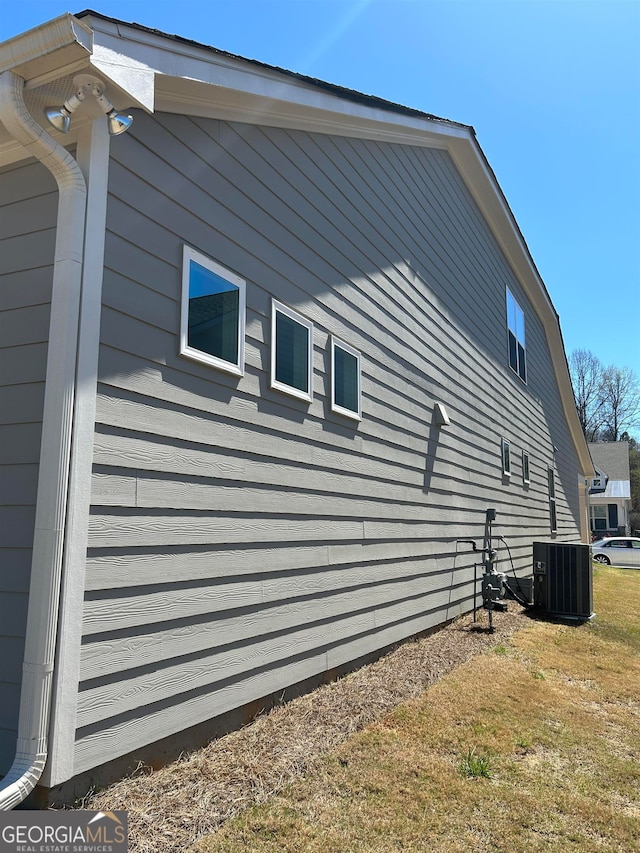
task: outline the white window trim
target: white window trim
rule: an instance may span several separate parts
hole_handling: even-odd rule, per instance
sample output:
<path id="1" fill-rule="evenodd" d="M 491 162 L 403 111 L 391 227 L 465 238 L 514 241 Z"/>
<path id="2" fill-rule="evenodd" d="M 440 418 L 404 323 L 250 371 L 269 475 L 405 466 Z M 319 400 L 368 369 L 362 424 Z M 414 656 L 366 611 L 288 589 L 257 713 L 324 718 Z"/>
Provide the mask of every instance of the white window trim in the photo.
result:
<path id="1" fill-rule="evenodd" d="M 522 461 L 523 483 L 526 484 L 530 484 L 530 456 L 528 451 L 522 450 Z M 526 464 L 524 463 L 526 458 Z"/>
<path id="2" fill-rule="evenodd" d="M 502 437 L 501 444 L 502 466 L 502 470 L 503 476 L 510 477 L 512 472 L 511 469 L 511 451 L 510 442 Z M 508 454 L 505 453 L 505 450 L 508 450 Z M 506 464 L 508 457 L 508 465 Z"/>
<path id="3" fill-rule="evenodd" d="M 195 361 L 209 365 L 236 376 L 244 376 L 246 308 L 246 281 L 198 251 L 185 244 L 183 251 L 180 338 L 180 355 Z M 239 288 L 238 346 L 238 363 L 232 363 L 188 345 L 188 324 L 189 302 L 190 266 L 191 260 L 207 269 Z"/>
<path id="4" fill-rule="evenodd" d="M 270 387 L 301 400 L 312 402 L 313 398 L 313 323 L 298 313 L 272 298 L 271 317 L 271 345 L 270 368 Z M 277 312 L 283 314 L 308 329 L 308 374 L 307 379 L 308 393 L 282 382 L 276 380 L 276 322 Z"/>
<path id="5" fill-rule="evenodd" d="M 361 400 L 361 357 L 360 352 L 333 335 L 330 336 L 331 354 L 331 410 L 337 413 L 354 420 L 361 421 L 362 417 Z M 355 358 L 357 363 L 357 411 L 352 410 L 338 405 L 335 401 L 335 351 L 338 347 Z"/>

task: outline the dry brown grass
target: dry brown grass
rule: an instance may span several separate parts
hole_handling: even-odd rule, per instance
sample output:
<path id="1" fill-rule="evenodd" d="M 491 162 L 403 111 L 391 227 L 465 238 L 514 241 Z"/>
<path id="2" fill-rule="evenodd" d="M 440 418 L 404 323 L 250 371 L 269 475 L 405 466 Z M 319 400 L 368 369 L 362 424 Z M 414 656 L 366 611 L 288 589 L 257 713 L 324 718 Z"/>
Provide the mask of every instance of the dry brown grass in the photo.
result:
<path id="1" fill-rule="evenodd" d="M 191 853 L 301 853 L 385 853 L 400 850 L 452 853 L 470 850 L 489 853 L 538 853 L 544 851 L 627 853 L 640 850 L 640 658 L 638 651 L 640 604 L 640 575 L 608 569 L 598 571 L 595 602 L 600 614 L 596 623 L 573 627 L 545 622 L 531 622 L 494 650 L 468 660 L 415 698 L 404 703 L 333 750 L 307 778 L 293 782 L 264 805 L 250 808 L 192 847 Z M 460 772 L 460 763 L 471 749 L 486 757 L 492 769 L 492 779 L 469 779 Z"/>
<path id="2" fill-rule="evenodd" d="M 469 620 L 460 621 L 435 634 L 402 646 L 376 663 L 280 708 L 157 773 L 123 781 L 86 802 L 86 807 L 129 810 L 132 851 L 213 853 L 383 853 L 398 850 L 438 853 L 538 853 L 543 851 L 623 853 L 640 850 L 640 574 L 601 568 L 596 578 L 596 622 L 576 627 L 530 620 L 513 604 L 511 613 L 497 616 L 494 636 L 472 630 Z M 470 750 L 488 759 L 491 779 L 469 779 L 459 769 Z"/>
<path id="3" fill-rule="evenodd" d="M 261 803 L 290 782 L 317 767 L 323 756 L 358 730 L 379 719 L 402 702 L 421 693 L 450 670 L 504 640 L 529 621 L 518 606 L 512 603 L 509 613 L 496 615 L 494 635 L 474 629 L 470 619 L 460 620 L 427 637 L 403 645 L 375 663 L 278 708 L 239 731 L 229 735 L 155 773 L 142 772 L 84 800 L 84 809 L 128 809 L 131 853 L 182 853 L 188 846 L 252 804 Z M 486 628 L 486 614 L 481 614 L 481 625 Z"/>

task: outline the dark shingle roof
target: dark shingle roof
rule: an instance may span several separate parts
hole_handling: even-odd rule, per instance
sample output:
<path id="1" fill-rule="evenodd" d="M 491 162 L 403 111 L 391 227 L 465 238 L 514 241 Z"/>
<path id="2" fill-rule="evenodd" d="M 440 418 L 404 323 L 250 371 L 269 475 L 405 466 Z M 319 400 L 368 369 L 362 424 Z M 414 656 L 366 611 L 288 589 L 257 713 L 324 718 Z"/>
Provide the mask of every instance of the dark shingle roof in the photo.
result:
<path id="1" fill-rule="evenodd" d="M 629 451 L 629 446 L 628 442 L 602 442 L 598 443 L 589 443 L 588 446 L 594 465 L 608 476 L 610 480 L 630 480 Z"/>

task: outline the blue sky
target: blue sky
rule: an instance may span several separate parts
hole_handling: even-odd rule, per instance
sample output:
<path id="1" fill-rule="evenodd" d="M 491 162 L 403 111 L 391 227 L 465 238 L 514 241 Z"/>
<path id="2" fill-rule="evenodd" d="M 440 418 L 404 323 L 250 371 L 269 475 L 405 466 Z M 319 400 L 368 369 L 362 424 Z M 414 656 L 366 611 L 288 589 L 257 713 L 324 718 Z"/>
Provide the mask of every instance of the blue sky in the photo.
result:
<path id="1" fill-rule="evenodd" d="M 560 317 L 567 355 L 575 348 L 590 349 L 604 364 L 632 368 L 640 376 L 640 0 L 182 0 L 96 0 L 95 11 L 187 37 L 237 54 L 319 78 L 473 126 L 522 231 Z M 4 4 L 0 24 L 1 41 L 67 11 L 80 12 L 63 0 L 33 0 Z"/>

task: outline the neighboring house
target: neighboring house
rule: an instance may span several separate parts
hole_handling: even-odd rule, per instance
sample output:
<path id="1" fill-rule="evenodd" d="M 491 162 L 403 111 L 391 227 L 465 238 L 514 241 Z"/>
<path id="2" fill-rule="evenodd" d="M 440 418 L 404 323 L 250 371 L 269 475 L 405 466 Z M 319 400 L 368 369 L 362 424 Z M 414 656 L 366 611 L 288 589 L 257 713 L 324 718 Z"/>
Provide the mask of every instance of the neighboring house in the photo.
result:
<path id="1" fill-rule="evenodd" d="M 0 148 L 2 351 L 1 610 L 0 772 L 7 772 L 18 743 L 18 757 L 0 800 L 13 805 L 35 783 L 61 797 L 127 770 L 139 759 L 158 762 L 257 712 L 272 697 L 286 696 L 410 636 L 472 609 L 474 557 L 459 538 L 482 538 L 487 507 L 497 509 L 494 532 L 506 538 L 517 571 L 530 574 L 533 540 L 588 541 L 586 482 L 594 473 L 576 413 L 556 312 L 472 128 L 90 12 L 57 19 L 0 46 Z M 104 83 L 104 96 L 135 118 L 129 131 L 110 140 L 92 75 Z M 74 95 L 69 134 L 51 129 L 42 112 Z"/>
<path id="2" fill-rule="evenodd" d="M 587 444 L 597 473 L 589 491 L 590 521 L 592 535 L 598 536 L 630 534 L 631 493 L 629 451 L 629 442 L 604 442 Z"/>

